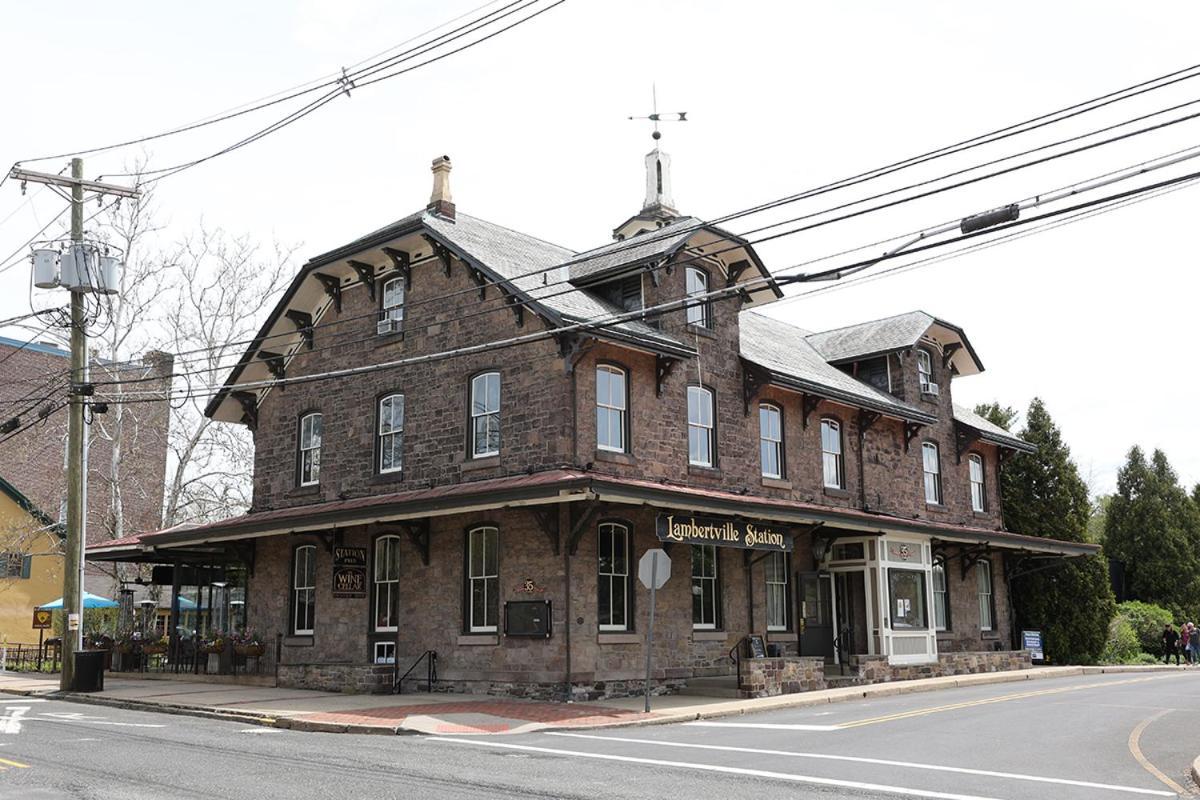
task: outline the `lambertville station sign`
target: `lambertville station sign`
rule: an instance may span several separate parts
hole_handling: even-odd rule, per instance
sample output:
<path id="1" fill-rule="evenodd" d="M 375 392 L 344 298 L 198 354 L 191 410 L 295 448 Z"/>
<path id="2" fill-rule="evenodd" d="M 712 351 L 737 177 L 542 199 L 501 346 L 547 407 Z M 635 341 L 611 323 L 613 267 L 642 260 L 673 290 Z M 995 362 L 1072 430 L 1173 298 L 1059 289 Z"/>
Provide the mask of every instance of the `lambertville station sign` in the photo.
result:
<path id="1" fill-rule="evenodd" d="M 723 517 L 713 517 L 660 513 L 657 518 L 656 531 L 659 541 L 689 544 L 705 544 L 730 547 L 788 552 L 793 551 L 793 541 L 786 528 L 768 523 Z"/>

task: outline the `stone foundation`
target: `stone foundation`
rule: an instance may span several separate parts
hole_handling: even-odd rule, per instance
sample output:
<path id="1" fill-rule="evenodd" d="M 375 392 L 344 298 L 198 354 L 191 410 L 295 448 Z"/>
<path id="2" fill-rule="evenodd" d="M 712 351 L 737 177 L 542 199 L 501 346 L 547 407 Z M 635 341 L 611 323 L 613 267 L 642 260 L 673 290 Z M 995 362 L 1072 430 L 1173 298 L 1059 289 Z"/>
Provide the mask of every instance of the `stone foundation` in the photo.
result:
<path id="1" fill-rule="evenodd" d="M 277 686 L 281 687 L 361 694 L 382 694 L 391 692 L 394 673 L 392 665 L 312 664 L 280 664 L 278 668 Z"/>
<path id="2" fill-rule="evenodd" d="M 765 697 L 825 689 L 824 659 L 820 657 L 779 657 L 743 660 L 741 671 L 741 678 L 738 689 L 740 697 L 747 698 Z"/>
<path id="3" fill-rule="evenodd" d="M 940 653 L 937 662 L 921 664 L 901 665 L 889 664 L 886 656 L 852 656 L 850 664 L 856 675 L 866 684 L 924 678 L 1018 670 L 1032 668 L 1030 651 L 1017 651 L 985 651 Z"/>

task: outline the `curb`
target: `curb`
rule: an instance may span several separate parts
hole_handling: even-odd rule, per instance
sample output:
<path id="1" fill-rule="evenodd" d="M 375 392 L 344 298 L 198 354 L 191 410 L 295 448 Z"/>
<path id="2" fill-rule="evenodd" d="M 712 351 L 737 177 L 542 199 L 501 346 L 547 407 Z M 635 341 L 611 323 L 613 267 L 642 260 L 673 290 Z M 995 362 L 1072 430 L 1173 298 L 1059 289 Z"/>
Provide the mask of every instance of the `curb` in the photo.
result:
<path id="1" fill-rule="evenodd" d="M 934 692 L 949 689 L 1089 675 L 1130 673 L 1183 672 L 1183 668 L 1134 665 L 1130 666 L 1061 667 L 1049 674 L 1027 670 L 983 673 L 955 676 L 953 680 L 896 681 L 813 693 L 803 693 L 717 703 L 709 710 L 678 712 L 659 712 L 652 718 L 605 722 L 589 725 L 549 724 L 530 732 L 568 730 L 572 731 L 642 727 L 731 717 L 781 709 L 802 708 L 870 698 Z M 42 697 L 76 703 L 220 720 L 300 732 L 384 735 L 436 735 L 399 726 L 325 722 L 292 717 L 274 717 L 264 714 L 219 710 L 201 706 L 111 698 L 85 693 L 0 688 L 0 694 L 30 697 Z M 1191 766 L 1192 778 L 1200 785 L 1200 756 Z"/>

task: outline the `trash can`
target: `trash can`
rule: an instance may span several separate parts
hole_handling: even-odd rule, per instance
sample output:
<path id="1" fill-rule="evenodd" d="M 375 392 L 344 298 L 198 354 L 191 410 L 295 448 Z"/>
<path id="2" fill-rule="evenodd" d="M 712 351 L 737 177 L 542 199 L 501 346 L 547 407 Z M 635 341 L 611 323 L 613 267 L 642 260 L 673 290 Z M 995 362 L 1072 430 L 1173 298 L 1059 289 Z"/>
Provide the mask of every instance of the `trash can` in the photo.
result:
<path id="1" fill-rule="evenodd" d="M 71 690 L 78 692 L 94 692 L 103 691 L 105 655 L 107 651 L 99 650 L 87 650 L 74 653 L 74 673 Z"/>

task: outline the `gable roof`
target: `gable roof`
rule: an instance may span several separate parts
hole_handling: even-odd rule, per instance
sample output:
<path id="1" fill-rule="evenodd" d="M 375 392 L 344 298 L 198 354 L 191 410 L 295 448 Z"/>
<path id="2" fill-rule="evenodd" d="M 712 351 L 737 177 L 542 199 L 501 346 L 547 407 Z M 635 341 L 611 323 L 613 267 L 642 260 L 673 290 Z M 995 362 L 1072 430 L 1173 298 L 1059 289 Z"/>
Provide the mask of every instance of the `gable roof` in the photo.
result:
<path id="1" fill-rule="evenodd" d="M 911 311 L 903 314 L 812 334 L 808 337 L 809 341 L 825 359 L 833 363 L 841 363 L 873 357 L 911 348 L 927 335 L 944 345 L 957 343 L 965 354 L 955 353 L 951 358 L 961 375 L 983 372 L 983 365 L 962 329 L 923 311 Z"/>
<path id="2" fill-rule="evenodd" d="M 8 497 L 37 521 L 61 534 L 65 532 L 63 526 L 41 510 L 25 495 L 11 483 L 0 476 L 0 492 Z"/>
<path id="3" fill-rule="evenodd" d="M 742 358 L 768 371 L 781 382 L 823 397 L 903 419 L 930 424 L 936 422 L 936 417 L 864 382 L 831 365 L 810 343 L 808 331 L 752 311 L 740 313 L 740 351 Z"/>
<path id="4" fill-rule="evenodd" d="M 958 404 L 953 404 L 954 422 L 967 426 L 979 434 L 982 441 L 1024 452 L 1032 453 L 1037 451 L 1036 446 L 1018 437 L 1007 430 L 995 424 L 966 407 Z"/>

